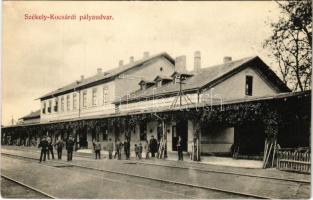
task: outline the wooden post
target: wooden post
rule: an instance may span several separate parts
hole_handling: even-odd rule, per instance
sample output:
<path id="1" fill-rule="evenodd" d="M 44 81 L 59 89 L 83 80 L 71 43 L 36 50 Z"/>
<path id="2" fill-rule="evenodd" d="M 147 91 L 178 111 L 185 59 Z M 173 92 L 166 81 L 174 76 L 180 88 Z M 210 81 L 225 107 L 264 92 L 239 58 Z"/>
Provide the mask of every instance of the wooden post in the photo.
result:
<path id="1" fill-rule="evenodd" d="M 269 145 L 270 146 L 268 151 L 267 154 L 265 161 L 263 165 L 263 168 L 266 168 L 267 166 L 268 160 L 270 156 L 273 144 L 274 143 L 270 142 Z"/>
<path id="2" fill-rule="evenodd" d="M 264 166 L 266 155 L 267 155 L 268 143 L 267 138 L 265 141 L 264 151 L 263 160 L 263 166 Z"/>
<path id="3" fill-rule="evenodd" d="M 273 154 L 272 161 L 272 165 L 271 163 L 272 169 L 274 167 L 274 163 L 276 151 L 276 143 L 277 141 L 275 137 L 274 145 Z"/>

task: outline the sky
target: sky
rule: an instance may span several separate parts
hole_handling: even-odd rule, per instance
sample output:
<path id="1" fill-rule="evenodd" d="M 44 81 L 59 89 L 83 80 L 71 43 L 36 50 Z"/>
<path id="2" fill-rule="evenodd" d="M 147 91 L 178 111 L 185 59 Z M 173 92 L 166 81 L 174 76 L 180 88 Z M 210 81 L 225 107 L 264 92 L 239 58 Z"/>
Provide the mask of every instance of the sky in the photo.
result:
<path id="1" fill-rule="evenodd" d="M 222 62 L 224 56 L 231 56 L 233 60 L 255 55 L 259 56 L 270 66 L 276 66 L 268 56 L 269 52 L 263 48 L 263 41 L 271 35 L 271 29 L 267 22 L 276 21 L 281 14 L 275 2 L 270 1 L 206 2 L 141 2 L 135 1 L 131 2 L 71 1 L 66 2 L 58 1 L 54 2 L 50 1 L 3 1 L 3 39 L 2 62 L 2 115 L 1 120 L 3 125 L 8 125 L 11 121 L 12 117 L 16 120 L 25 115 L 40 108 L 40 101 L 35 99 L 53 90 L 79 79 L 82 74 L 86 77 L 96 74 L 96 69 L 101 68 L 105 71 L 117 67 L 119 60 L 123 59 L 128 64 L 130 56 L 134 56 L 136 60 L 142 58 L 144 51 L 149 51 L 151 55 L 166 51 L 174 58 L 181 55 L 187 55 L 187 68 L 192 71 L 193 65 L 193 53 L 201 50 L 202 64 L 203 68 Z M 52 14 L 59 15 L 86 15 L 111 15 L 114 20 L 92 21 L 66 20 L 25 20 L 25 14 L 32 15 Z"/>

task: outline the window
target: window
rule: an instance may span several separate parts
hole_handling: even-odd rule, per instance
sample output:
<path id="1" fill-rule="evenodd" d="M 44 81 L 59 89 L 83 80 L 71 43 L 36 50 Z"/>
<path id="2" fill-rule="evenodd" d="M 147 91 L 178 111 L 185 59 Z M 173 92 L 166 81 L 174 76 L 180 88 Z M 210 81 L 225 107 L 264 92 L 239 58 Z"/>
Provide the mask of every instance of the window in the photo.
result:
<path id="1" fill-rule="evenodd" d="M 73 109 L 74 111 L 77 107 L 77 95 L 75 92 L 73 95 Z"/>
<path id="2" fill-rule="evenodd" d="M 246 76 L 246 81 L 245 90 L 245 94 L 249 96 L 252 96 L 253 80 L 253 77 L 251 76 Z"/>
<path id="3" fill-rule="evenodd" d="M 92 93 L 92 105 L 95 106 L 97 105 L 97 89 L 95 88 L 93 88 Z"/>
<path id="4" fill-rule="evenodd" d="M 157 86 L 158 88 L 162 86 L 162 80 L 160 80 L 157 82 Z"/>
<path id="5" fill-rule="evenodd" d="M 70 110 L 70 95 L 67 95 L 67 104 L 66 102 L 67 106 L 67 110 Z"/>
<path id="6" fill-rule="evenodd" d="M 107 105 L 108 103 L 108 89 L 109 88 L 105 87 L 103 89 L 103 105 Z"/>
<path id="7" fill-rule="evenodd" d="M 61 111 L 64 111 L 64 97 L 62 97 L 61 100 Z"/>
<path id="8" fill-rule="evenodd" d="M 56 98 L 55 101 L 54 111 L 57 112 L 58 112 L 58 98 Z"/>
<path id="9" fill-rule="evenodd" d="M 147 127 L 145 122 L 141 122 L 139 126 L 141 127 L 139 127 L 140 129 L 140 140 L 147 140 Z"/>
<path id="10" fill-rule="evenodd" d="M 83 107 L 87 107 L 87 92 L 86 89 L 83 93 Z"/>
<path id="11" fill-rule="evenodd" d="M 174 77 L 173 84 L 179 83 L 180 81 L 180 77 L 181 76 L 177 75 Z"/>
<path id="12" fill-rule="evenodd" d="M 46 102 L 43 103 L 42 113 L 45 114 L 46 106 Z"/>
<path id="13" fill-rule="evenodd" d="M 51 113 L 52 103 L 51 99 L 50 101 L 49 99 L 48 108 L 48 113 Z"/>

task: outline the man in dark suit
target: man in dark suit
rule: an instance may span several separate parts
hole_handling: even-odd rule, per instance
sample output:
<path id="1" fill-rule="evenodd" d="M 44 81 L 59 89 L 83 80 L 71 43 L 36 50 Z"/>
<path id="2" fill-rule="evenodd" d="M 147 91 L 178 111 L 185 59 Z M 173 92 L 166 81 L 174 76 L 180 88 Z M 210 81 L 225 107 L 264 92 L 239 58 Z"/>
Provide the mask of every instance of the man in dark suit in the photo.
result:
<path id="1" fill-rule="evenodd" d="M 130 142 L 128 138 L 128 136 L 124 142 L 124 149 L 127 161 L 130 157 Z"/>
<path id="2" fill-rule="evenodd" d="M 64 144 L 61 138 L 61 136 L 59 136 L 57 142 L 55 144 L 56 150 L 57 148 L 58 159 L 62 159 L 62 152 Z"/>
<path id="3" fill-rule="evenodd" d="M 41 163 L 42 159 L 44 162 L 46 159 L 46 154 L 48 147 L 48 143 L 46 139 L 46 136 L 43 136 L 38 146 L 38 148 L 41 148 L 41 151 L 39 163 Z"/>
<path id="4" fill-rule="evenodd" d="M 48 159 L 50 159 L 49 154 L 50 152 L 53 160 L 54 158 L 54 154 L 53 149 L 52 140 L 50 136 L 47 137 L 48 146 L 47 153 Z"/>
<path id="5" fill-rule="evenodd" d="M 71 135 L 70 135 L 67 141 L 66 141 L 67 157 L 67 161 L 72 161 L 72 157 L 74 145 L 74 141 Z"/>
<path id="6" fill-rule="evenodd" d="M 183 156 L 182 141 L 181 137 L 180 135 L 178 141 L 177 146 L 178 156 L 178 160 L 183 160 Z"/>
<path id="7" fill-rule="evenodd" d="M 150 141 L 150 147 L 151 157 L 155 157 L 155 153 L 157 152 L 157 145 L 158 147 L 157 141 L 152 134 Z"/>

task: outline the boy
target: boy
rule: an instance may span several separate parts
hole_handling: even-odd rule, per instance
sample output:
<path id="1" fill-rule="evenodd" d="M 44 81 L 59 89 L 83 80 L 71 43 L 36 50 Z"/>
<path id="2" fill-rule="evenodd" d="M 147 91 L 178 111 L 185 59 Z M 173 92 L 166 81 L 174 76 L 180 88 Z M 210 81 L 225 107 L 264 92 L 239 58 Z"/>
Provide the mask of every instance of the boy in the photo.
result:
<path id="1" fill-rule="evenodd" d="M 139 160 L 139 147 L 138 149 L 137 144 L 133 145 L 135 146 L 135 148 L 136 160 L 138 158 Z"/>

